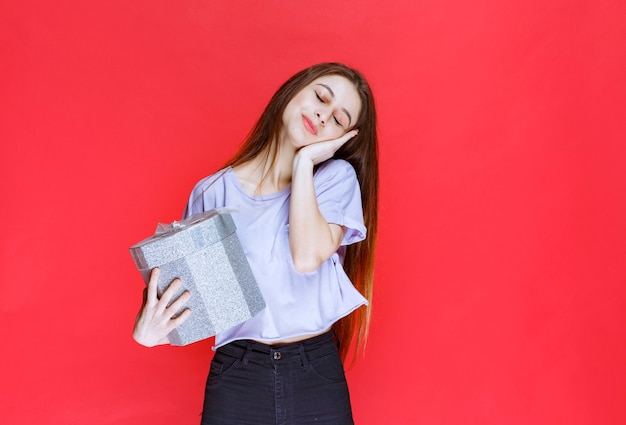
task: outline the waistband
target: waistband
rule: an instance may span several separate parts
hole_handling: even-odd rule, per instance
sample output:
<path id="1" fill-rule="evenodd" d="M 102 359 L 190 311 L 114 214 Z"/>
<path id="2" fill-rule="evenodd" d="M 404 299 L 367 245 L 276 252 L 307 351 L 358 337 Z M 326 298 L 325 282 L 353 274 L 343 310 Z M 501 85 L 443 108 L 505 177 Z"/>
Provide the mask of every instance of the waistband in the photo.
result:
<path id="1" fill-rule="evenodd" d="M 257 341 L 249 340 L 237 340 L 227 344 L 218 348 L 217 351 L 235 357 L 243 359 L 246 355 L 267 355 L 276 360 L 297 355 L 302 356 L 305 352 L 307 358 L 311 360 L 327 355 L 338 350 L 338 342 L 334 330 L 331 330 L 323 334 L 297 342 L 277 345 L 265 344 Z"/>

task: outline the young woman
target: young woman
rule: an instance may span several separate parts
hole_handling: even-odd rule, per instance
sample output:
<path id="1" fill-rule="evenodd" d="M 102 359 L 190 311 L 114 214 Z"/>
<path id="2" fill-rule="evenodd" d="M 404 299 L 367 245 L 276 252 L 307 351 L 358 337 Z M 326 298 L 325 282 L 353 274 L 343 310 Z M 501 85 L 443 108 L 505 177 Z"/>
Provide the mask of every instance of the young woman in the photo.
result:
<path id="1" fill-rule="evenodd" d="M 378 175 L 376 117 L 373 96 L 367 83 L 359 72 L 338 63 L 323 63 L 299 72 L 282 85 L 273 97 L 242 147 L 222 170 L 200 181 L 191 193 L 184 217 L 218 207 L 235 207 L 240 211 L 233 214 L 238 235 L 267 305 L 265 309 L 251 319 L 216 336 L 214 355 L 206 387 L 202 424 L 352 424 L 353 420 L 342 362 L 355 334 L 358 348 L 363 345 L 367 334 L 372 289 L 373 259 L 376 240 Z M 167 307 L 181 283 L 176 279 L 159 299 L 156 292 L 158 272 L 154 269 L 133 334 L 138 343 L 149 346 L 167 343 L 167 334 L 192 314 L 189 310 L 173 318 L 192 295 L 185 293 Z"/>

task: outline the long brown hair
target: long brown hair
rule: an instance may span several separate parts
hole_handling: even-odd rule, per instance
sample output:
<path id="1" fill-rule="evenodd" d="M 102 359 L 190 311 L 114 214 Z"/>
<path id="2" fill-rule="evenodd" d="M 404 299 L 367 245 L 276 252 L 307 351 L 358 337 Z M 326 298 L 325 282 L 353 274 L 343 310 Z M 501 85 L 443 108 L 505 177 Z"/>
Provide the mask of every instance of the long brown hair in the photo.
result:
<path id="1" fill-rule="evenodd" d="M 264 161 L 270 165 L 267 170 L 271 170 L 278 155 L 278 141 L 282 126 L 282 116 L 287 105 L 295 95 L 317 78 L 327 75 L 340 75 L 353 83 L 359 95 L 362 104 L 361 111 L 354 127 L 360 132 L 345 144 L 335 153 L 334 157 L 348 161 L 355 170 L 360 186 L 365 225 L 367 229 L 367 238 L 363 241 L 347 246 L 344 268 L 351 281 L 369 302 L 366 309 L 361 308 L 334 324 L 334 328 L 341 343 L 340 348 L 341 357 L 345 359 L 356 335 L 356 347 L 355 356 L 365 345 L 369 327 L 372 303 L 374 258 L 377 234 L 378 178 L 378 149 L 376 115 L 373 95 L 367 82 L 359 72 L 342 64 L 336 63 L 323 63 L 312 66 L 297 73 L 284 83 L 273 96 L 259 119 L 237 153 L 227 162 L 226 166 L 236 166 L 251 160 L 259 155 L 265 155 Z M 263 177 L 264 181 L 269 175 L 269 171 Z"/>

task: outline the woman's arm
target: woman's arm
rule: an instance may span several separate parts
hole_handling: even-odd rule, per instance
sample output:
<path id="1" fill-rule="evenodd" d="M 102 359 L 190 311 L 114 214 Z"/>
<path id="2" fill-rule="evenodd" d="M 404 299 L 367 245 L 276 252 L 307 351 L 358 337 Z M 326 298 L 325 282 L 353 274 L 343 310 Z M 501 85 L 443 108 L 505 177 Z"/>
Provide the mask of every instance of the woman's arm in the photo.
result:
<path id="1" fill-rule="evenodd" d="M 299 150 L 293 161 L 293 168 L 289 220 L 289 235 L 290 249 L 296 270 L 303 273 L 316 270 L 325 261 L 339 248 L 344 235 L 345 229 L 337 224 L 329 224 L 321 214 L 318 206 L 313 179 L 313 170 L 315 165 L 331 158 L 340 147 L 358 133 L 354 129 L 338 139 L 311 144 Z"/>

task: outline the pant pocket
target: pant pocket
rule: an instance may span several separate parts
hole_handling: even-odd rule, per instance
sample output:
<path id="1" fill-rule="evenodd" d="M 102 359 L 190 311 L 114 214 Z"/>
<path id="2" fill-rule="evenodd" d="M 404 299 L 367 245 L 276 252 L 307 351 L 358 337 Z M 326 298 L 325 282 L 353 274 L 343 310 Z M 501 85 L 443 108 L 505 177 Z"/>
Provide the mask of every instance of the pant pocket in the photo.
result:
<path id="1" fill-rule="evenodd" d="M 335 351 L 325 355 L 309 360 L 310 366 L 318 375 L 328 380 L 335 381 L 340 381 L 345 380 L 345 374 L 342 362 L 337 351 Z"/>
<path id="2" fill-rule="evenodd" d="M 238 366 L 242 362 L 239 358 L 227 355 L 217 350 L 211 362 L 209 374 L 209 380 L 216 379 L 226 374 L 233 368 Z"/>

